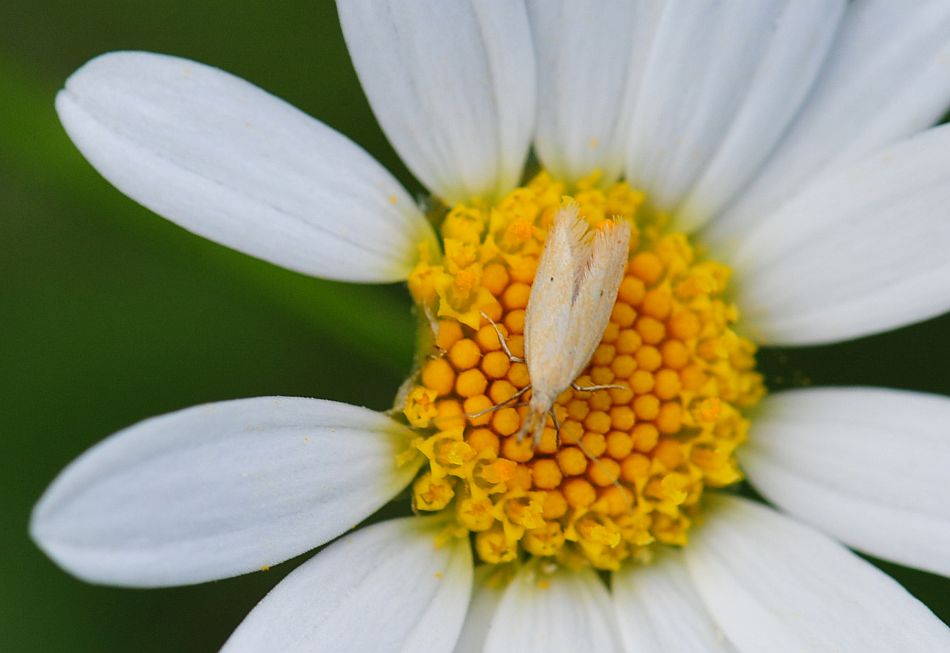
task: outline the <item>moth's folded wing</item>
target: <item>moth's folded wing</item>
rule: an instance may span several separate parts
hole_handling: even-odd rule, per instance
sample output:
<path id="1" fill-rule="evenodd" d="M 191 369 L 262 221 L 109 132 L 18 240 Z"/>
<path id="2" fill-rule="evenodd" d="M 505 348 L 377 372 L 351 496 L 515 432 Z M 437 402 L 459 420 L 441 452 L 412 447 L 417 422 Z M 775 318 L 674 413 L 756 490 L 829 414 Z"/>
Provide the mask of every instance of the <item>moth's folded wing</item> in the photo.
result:
<path id="1" fill-rule="evenodd" d="M 623 220 L 597 232 L 592 243 L 591 261 L 586 273 L 580 281 L 572 311 L 566 342 L 572 354 L 571 366 L 573 370 L 572 382 L 586 366 L 601 340 L 610 318 L 623 277 L 628 257 L 630 234 L 630 225 Z"/>
<path id="2" fill-rule="evenodd" d="M 573 381 L 570 367 L 571 357 L 567 348 L 567 336 L 571 325 L 576 267 L 585 263 L 574 258 L 576 232 L 569 215 L 564 215 L 571 210 L 566 208 L 559 213 L 549 234 L 537 270 L 526 310 L 525 325 L 525 353 L 534 395 L 543 395 L 552 399 Z M 576 217 L 576 206 L 572 211 Z"/>

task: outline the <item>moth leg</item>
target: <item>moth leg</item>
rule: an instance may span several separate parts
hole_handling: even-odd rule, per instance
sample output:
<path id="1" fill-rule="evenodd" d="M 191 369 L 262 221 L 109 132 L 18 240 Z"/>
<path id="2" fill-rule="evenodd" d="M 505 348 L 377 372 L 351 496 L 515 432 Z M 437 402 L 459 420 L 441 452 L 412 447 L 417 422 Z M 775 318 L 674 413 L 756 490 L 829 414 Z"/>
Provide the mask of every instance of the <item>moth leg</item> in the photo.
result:
<path id="1" fill-rule="evenodd" d="M 561 425 L 554 409 L 552 405 L 552 408 L 548 412 L 552 420 L 555 429 L 556 445 L 559 449 L 561 445 L 560 432 Z M 535 449 L 539 444 L 539 442 L 535 442 Z"/>
<path id="2" fill-rule="evenodd" d="M 481 317 L 488 321 L 495 331 L 502 349 L 509 358 L 510 362 L 524 363 L 525 359 L 521 357 L 514 356 L 511 352 L 503 335 L 495 322 L 484 312 L 480 312 Z"/>
<path id="3" fill-rule="evenodd" d="M 628 386 L 613 384 L 585 386 L 581 386 L 576 383 L 572 383 L 571 386 L 575 391 L 582 392 L 593 392 L 601 390 L 618 389 L 624 389 Z"/>
<path id="4" fill-rule="evenodd" d="M 466 416 L 471 419 L 477 418 L 489 413 L 494 412 L 510 405 L 532 387 L 528 385 L 518 391 L 510 397 L 490 407 L 474 413 L 466 413 Z M 515 404 L 513 405 L 516 406 L 524 405 L 523 403 Z"/>

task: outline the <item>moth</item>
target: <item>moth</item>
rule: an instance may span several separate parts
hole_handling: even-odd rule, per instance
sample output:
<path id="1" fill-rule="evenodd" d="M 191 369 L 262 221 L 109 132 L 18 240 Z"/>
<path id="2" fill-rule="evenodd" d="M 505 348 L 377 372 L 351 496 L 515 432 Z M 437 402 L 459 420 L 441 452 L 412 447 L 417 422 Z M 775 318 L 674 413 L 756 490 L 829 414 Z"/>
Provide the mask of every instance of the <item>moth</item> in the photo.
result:
<path id="1" fill-rule="evenodd" d="M 574 382 L 588 363 L 601 340 L 615 303 L 628 258 L 631 227 L 625 220 L 610 220 L 594 231 L 578 213 L 578 204 L 570 203 L 561 208 L 555 217 L 540 259 L 526 309 L 524 336 L 525 359 L 531 383 L 532 395 L 528 405 L 528 412 L 517 435 L 519 442 L 530 432 L 535 446 L 539 444 L 548 412 L 556 420 L 551 408 L 557 397 Z M 593 391 L 605 386 L 583 387 L 573 386 L 578 390 Z"/>

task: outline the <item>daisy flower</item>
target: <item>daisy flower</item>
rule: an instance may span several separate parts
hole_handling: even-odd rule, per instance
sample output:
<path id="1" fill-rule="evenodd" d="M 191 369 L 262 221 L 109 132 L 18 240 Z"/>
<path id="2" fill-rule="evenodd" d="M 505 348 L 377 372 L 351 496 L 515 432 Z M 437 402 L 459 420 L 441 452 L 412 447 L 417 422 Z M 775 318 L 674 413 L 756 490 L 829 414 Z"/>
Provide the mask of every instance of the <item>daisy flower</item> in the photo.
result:
<path id="1" fill-rule="evenodd" d="M 372 108 L 394 147 L 431 196 L 420 205 L 357 144 L 271 95 L 220 70 L 164 55 L 120 51 L 94 59 L 72 75 L 56 102 L 66 131 L 90 162 L 124 194 L 191 231 L 278 265 L 320 277 L 358 282 L 406 281 L 420 318 L 417 366 L 387 414 L 315 398 L 257 398 L 210 404 L 147 420 L 104 440 L 61 473 L 34 510 L 30 532 L 62 568 L 90 582 L 146 587 L 199 583 L 263 569 L 333 541 L 274 588 L 235 631 L 225 650 L 950 651 L 949 631 L 926 607 L 850 549 L 940 574 L 950 574 L 949 399 L 873 388 L 809 388 L 766 396 L 755 362 L 756 345 L 828 343 L 875 333 L 940 314 L 950 308 L 950 127 L 934 127 L 950 102 L 950 6 L 945 2 L 834 1 L 624 2 L 339 1 L 343 32 Z M 558 396 L 537 442 L 519 438 L 531 376 L 524 361 L 525 321 L 534 278 L 554 217 L 573 206 L 594 232 L 621 221 L 630 227 L 629 257 L 606 328 L 580 378 Z M 407 487 L 416 516 L 355 528 Z M 729 491 L 745 477 L 772 506 Z"/>

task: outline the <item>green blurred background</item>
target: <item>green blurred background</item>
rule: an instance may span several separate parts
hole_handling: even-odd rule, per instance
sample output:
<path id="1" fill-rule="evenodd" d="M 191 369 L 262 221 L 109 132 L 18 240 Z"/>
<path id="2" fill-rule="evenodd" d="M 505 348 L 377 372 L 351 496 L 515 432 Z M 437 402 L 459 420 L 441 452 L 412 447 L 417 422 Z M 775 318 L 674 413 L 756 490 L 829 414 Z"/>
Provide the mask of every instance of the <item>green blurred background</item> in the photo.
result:
<path id="1" fill-rule="evenodd" d="M 261 573 L 197 587 L 140 591 L 89 586 L 61 572 L 29 542 L 27 526 L 31 506 L 62 467 L 102 437 L 146 417 L 203 402 L 261 395 L 314 395 L 384 409 L 410 365 L 413 325 L 405 288 L 337 284 L 302 277 L 202 240 L 154 216 L 111 188 L 80 156 L 61 129 L 53 108 L 53 96 L 69 74 L 91 57 L 110 50 L 141 49 L 184 56 L 228 70 L 285 99 L 354 139 L 397 175 L 412 192 L 421 192 L 377 127 L 351 67 L 331 2 L 195 1 L 45 0 L 0 3 L 0 446 L 2 450 L 2 575 L 0 579 L 0 649 L 7 651 L 207 651 L 216 649 L 262 595 L 300 560 Z M 881 385 L 950 394 L 950 315 L 907 329 L 834 347 L 763 351 L 760 358 L 773 388 L 811 383 Z M 946 620 L 950 620 L 950 581 L 884 563 L 879 564 Z"/>

